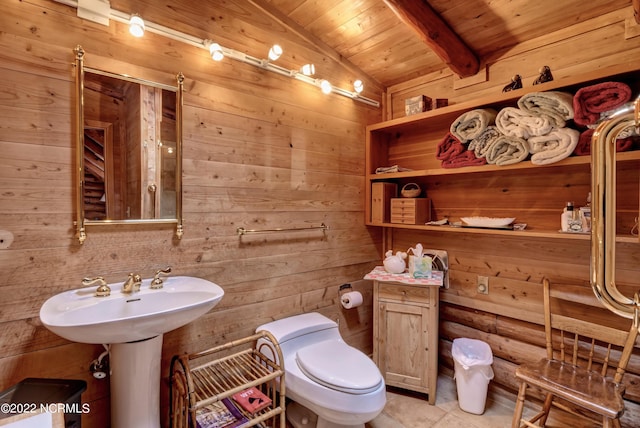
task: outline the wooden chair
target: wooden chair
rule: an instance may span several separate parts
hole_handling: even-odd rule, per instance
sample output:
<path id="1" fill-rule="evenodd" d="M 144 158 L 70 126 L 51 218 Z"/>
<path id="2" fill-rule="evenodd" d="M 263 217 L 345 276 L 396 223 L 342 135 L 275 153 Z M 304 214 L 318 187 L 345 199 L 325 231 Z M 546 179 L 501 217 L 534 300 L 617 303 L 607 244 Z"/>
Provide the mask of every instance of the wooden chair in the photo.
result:
<path id="1" fill-rule="evenodd" d="M 620 427 L 619 419 L 625 410 L 623 398 L 624 388 L 621 382 L 632 354 L 639 328 L 632 323 L 630 330 L 621 330 L 600 322 L 609 316 L 601 317 L 595 314 L 602 308 L 585 306 L 585 302 L 567 290 L 563 291 L 551 290 L 549 282 L 546 278 L 543 282 L 544 294 L 544 311 L 547 357 L 535 364 L 522 365 L 516 369 L 516 378 L 521 381 L 511 428 L 545 426 L 552 404 L 569 411 L 578 408 L 586 409 L 601 416 L 604 427 Z M 528 420 L 522 418 L 523 410 L 527 392 L 529 387 L 534 387 L 543 392 L 545 398 L 541 411 Z M 588 321 L 574 318 L 579 315 L 583 315 Z"/>

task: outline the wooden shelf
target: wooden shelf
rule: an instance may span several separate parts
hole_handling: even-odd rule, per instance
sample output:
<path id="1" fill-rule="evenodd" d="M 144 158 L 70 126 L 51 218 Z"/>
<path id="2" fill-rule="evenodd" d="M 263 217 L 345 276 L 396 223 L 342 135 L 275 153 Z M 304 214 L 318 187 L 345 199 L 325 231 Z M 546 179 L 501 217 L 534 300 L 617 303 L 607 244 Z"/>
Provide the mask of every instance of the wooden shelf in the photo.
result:
<path id="1" fill-rule="evenodd" d="M 211 404 L 227 398 L 250 387 L 257 387 L 272 400 L 272 405 L 253 414 L 246 412 L 240 406 L 236 406 L 247 421 L 237 428 L 246 428 L 267 422 L 271 428 L 285 428 L 285 403 L 284 388 L 279 388 L 279 384 L 284 381 L 284 370 L 272 361 L 273 356 L 278 361 L 283 361 L 280 346 L 270 333 L 262 331 L 254 335 L 201 352 L 174 356 L 171 362 L 171 408 L 170 427 L 175 428 L 195 428 L 196 412 Z M 260 352 L 256 349 L 258 341 L 267 339 L 260 347 Z M 250 348 L 238 350 L 248 344 L 254 345 Z"/>
<path id="2" fill-rule="evenodd" d="M 539 165 L 533 164 L 529 161 L 525 161 L 510 165 L 501 166 L 491 165 L 474 166 L 459 168 L 452 168 L 448 169 L 442 168 L 406 171 L 395 173 L 370 174 L 366 177 L 372 181 L 387 181 L 397 179 L 434 176 L 466 174 L 483 173 L 490 173 L 519 170 L 558 168 L 564 168 L 572 166 L 579 166 L 586 165 L 590 166 L 591 162 L 591 156 L 573 156 L 555 163 L 546 165 Z M 640 161 L 640 150 L 634 151 L 616 153 L 616 158 L 618 162 L 623 162 Z"/>
<path id="3" fill-rule="evenodd" d="M 386 227 L 390 228 L 419 230 L 446 233 L 461 233 L 487 235 L 500 235 L 513 237 L 536 238 L 544 238 L 589 241 L 591 237 L 590 233 L 568 233 L 557 231 L 548 231 L 524 230 L 520 231 L 507 229 L 476 228 L 445 225 L 441 226 L 433 225 L 416 225 L 393 223 L 375 223 L 367 222 L 366 226 Z M 638 243 L 638 237 L 630 235 L 616 237 L 616 242 L 623 243 Z"/>
<path id="4" fill-rule="evenodd" d="M 491 108 L 498 110 L 507 106 L 517 106 L 517 100 L 527 93 L 557 90 L 574 93 L 581 87 L 605 81 L 613 80 L 629 84 L 635 92 L 640 89 L 637 79 L 639 71 L 629 64 L 625 64 L 505 93 L 498 93 L 406 117 L 398 118 L 370 125 L 366 127 L 365 192 L 365 221 L 366 225 L 390 228 L 435 231 L 447 230 L 453 233 L 468 233 L 561 239 L 590 239 L 586 236 L 562 233 L 552 230 L 559 225 L 559 217 L 567 201 L 584 203 L 591 188 L 591 156 L 572 156 L 550 165 L 534 165 L 529 160 L 506 166 L 488 165 L 453 168 L 443 168 L 436 156 L 439 143 L 449 131 L 450 126 L 461 114 L 474 109 Z M 465 216 L 514 217 L 528 224 L 531 229 L 522 231 L 449 228 L 434 226 L 372 222 L 372 183 L 393 183 L 399 188 L 408 183 L 415 182 L 427 192 L 421 196 L 432 199 L 431 219 L 448 218 L 456 220 Z M 634 217 L 638 216 L 640 150 L 617 153 L 618 169 L 618 187 L 627 197 L 618 199 L 618 231 L 622 233 L 633 225 Z M 376 168 L 393 165 L 412 169 L 404 172 L 375 174 Z M 638 237 L 618 237 L 619 242 L 638 242 Z"/>
<path id="5" fill-rule="evenodd" d="M 578 88 L 606 80 L 624 81 L 630 84 L 637 80 L 638 64 L 624 64 L 619 66 L 614 66 L 592 71 L 582 74 L 529 87 L 524 87 L 518 90 L 481 97 L 459 103 L 409 116 L 402 117 L 374 124 L 368 126 L 366 131 L 381 131 L 391 133 L 404 131 L 410 128 L 430 127 L 434 120 L 438 120 L 443 117 L 457 117 L 461 114 L 472 109 L 495 106 L 512 105 L 523 95 L 534 92 L 561 90 L 575 92 Z"/>

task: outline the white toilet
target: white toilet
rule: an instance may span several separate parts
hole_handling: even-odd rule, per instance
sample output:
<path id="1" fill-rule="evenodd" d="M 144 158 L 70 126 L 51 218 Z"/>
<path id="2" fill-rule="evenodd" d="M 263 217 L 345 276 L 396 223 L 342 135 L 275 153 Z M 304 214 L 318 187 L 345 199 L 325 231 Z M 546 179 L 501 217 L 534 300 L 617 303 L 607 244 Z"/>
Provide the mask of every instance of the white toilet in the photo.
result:
<path id="1" fill-rule="evenodd" d="M 379 370 L 372 360 L 359 350 L 346 344 L 341 338 L 337 323 L 318 313 L 308 313 L 274 321 L 258 327 L 256 331 L 266 330 L 271 333 L 280 345 L 284 360 L 286 396 L 295 402 L 288 405 L 286 409 L 287 419 L 296 428 L 363 428 L 365 423 L 376 417 L 384 408 L 386 401 L 385 383 Z"/>

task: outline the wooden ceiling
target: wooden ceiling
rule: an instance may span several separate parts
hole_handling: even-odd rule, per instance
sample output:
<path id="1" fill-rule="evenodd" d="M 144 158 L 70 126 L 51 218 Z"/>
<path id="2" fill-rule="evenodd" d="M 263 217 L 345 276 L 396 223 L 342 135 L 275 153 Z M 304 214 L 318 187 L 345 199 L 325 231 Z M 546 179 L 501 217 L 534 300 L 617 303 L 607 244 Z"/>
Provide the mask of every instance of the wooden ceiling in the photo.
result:
<path id="1" fill-rule="evenodd" d="M 424 41 L 425 36 L 418 34 L 414 26 L 399 17 L 388 5 L 403 8 L 419 22 L 423 22 L 428 31 L 433 31 L 427 23 L 433 24 L 433 19 L 426 9 L 432 9 L 451 30 L 451 34 L 440 33 L 427 36 L 451 44 L 454 35 L 472 52 L 481 64 L 487 63 L 510 47 L 561 29 L 571 24 L 586 20 L 625 7 L 631 7 L 632 0 L 401 0 L 265 0 L 307 31 L 317 37 L 371 77 L 386 87 L 448 67 L 446 59 Z M 463 47 L 456 45 L 446 51 L 449 56 L 461 56 Z M 450 67 L 453 72 L 460 75 L 455 68 Z"/>
<path id="2" fill-rule="evenodd" d="M 291 41 L 294 37 L 304 41 L 291 48 L 285 45 L 284 64 L 294 66 L 308 60 L 317 63 L 328 58 L 337 60 L 350 70 L 363 73 L 381 89 L 435 72 L 451 72 L 460 76 L 473 75 L 476 69 L 492 62 L 513 46 L 527 42 L 535 43 L 536 39 L 570 25 L 626 7 L 632 8 L 632 0 L 355 0 L 199 0 L 110 0 L 111 7 L 129 13 L 139 13 L 145 18 L 172 28 L 191 32 L 198 27 L 203 32 L 193 36 L 214 38 L 224 46 L 260 56 L 280 38 Z"/>

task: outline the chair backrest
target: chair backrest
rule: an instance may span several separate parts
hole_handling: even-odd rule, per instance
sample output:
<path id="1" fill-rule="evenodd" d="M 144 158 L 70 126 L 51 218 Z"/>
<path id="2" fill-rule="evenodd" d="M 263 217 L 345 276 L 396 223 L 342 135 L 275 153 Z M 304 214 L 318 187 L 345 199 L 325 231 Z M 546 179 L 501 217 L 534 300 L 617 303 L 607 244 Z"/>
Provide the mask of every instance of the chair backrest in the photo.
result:
<path id="1" fill-rule="evenodd" d="M 590 370 L 600 372 L 602 376 L 610 377 L 617 383 L 621 382 L 634 347 L 638 333 L 638 326 L 634 326 L 632 321 L 621 318 L 606 309 L 599 303 L 594 294 L 584 293 L 584 287 L 565 285 L 551 287 L 550 281 L 546 277 L 543 281 L 544 293 L 545 327 L 547 350 L 548 359 L 561 360 L 574 365 L 578 365 Z"/>

